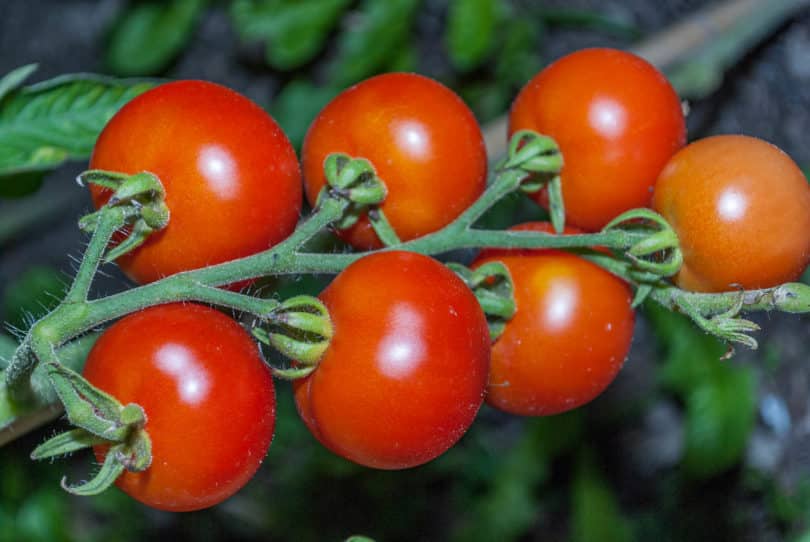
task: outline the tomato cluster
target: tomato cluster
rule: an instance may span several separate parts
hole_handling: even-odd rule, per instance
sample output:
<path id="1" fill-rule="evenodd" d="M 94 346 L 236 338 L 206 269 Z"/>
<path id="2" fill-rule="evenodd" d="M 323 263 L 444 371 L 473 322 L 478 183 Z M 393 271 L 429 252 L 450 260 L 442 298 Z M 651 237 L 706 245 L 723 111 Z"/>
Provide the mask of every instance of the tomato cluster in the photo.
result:
<path id="1" fill-rule="evenodd" d="M 579 255 L 561 250 L 483 250 L 471 267 L 501 261 L 512 279 L 516 312 L 492 344 L 485 314 L 472 290 L 451 270 L 425 255 L 402 251 L 378 251 L 359 259 L 340 273 L 321 295 L 335 333 L 314 371 L 294 383 L 295 401 L 303 421 L 321 444 L 352 461 L 375 468 L 398 469 L 420 465 L 449 449 L 468 429 L 484 399 L 493 407 L 519 415 L 550 415 L 581 406 L 598 396 L 616 377 L 630 349 L 634 323 L 631 286 Z M 680 240 L 685 263 L 674 281 L 685 289 L 711 291 L 766 287 L 797 278 L 810 260 L 810 191 L 801 172 L 781 151 L 762 141 L 737 135 L 708 138 L 685 147 L 685 123 L 679 99 L 662 74 L 634 54 L 592 48 L 565 57 L 540 72 L 518 95 L 510 112 L 510 132 L 528 129 L 554 137 L 565 156 L 560 182 L 569 223 L 564 235 L 599 229 L 624 210 L 651 205 L 669 221 Z M 210 83 L 189 81 L 165 84 L 136 98 L 115 115 L 99 138 L 90 166 L 128 173 L 151 171 L 163 182 L 171 218 L 168 226 L 118 262 L 138 283 L 260 252 L 290 236 L 299 216 L 302 193 L 298 163 L 289 141 L 268 114 L 234 92 Z M 186 510 L 212 505 L 236 491 L 255 472 L 273 436 L 274 386 L 254 343 L 238 324 L 216 311 L 197 305 L 166 305 L 127 316 L 107 330 L 89 356 L 84 376 L 119 399 L 143 405 L 154 444 L 154 464 L 145 472 L 124 474 L 117 483 L 136 498 L 161 509 Z M 334 152 L 368 158 L 387 187 L 387 198 L 378 208 L 401 241 L 419 238 L 450 224 L 486 190 L 487 162 L 481 131 L 472 113 L 452 91 L 423 76 L 399 73 L 375 77 L 346 90 L 323 109 L 308 130 L 302 156 L 306 197 L 314 206 L 327 188 L 323 162 Z M 337 234 L 360 250 L 383 247 L 366 213 Z M 528 223 L 514 228 L 554 234 L 547 223 Z M 110 198 L 108 189 L 92 189 L 96 206 Z M 534 196 L 542 204 L 547 196 L 542 190 Z"/>

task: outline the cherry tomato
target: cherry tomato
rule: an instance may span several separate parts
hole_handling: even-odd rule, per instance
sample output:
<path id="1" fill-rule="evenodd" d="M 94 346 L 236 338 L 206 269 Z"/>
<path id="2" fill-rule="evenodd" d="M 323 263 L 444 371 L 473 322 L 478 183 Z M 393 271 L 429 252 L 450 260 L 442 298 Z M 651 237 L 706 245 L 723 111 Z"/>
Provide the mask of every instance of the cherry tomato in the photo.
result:
<path id="1" fill-rule="evenodd" d="M 117 260 L 122 269 L 138 283 L 147 283 L 178 272 L 227 261 L 262 251 L 283 240 L 294 230 L 300 213 L 302 193 L 299 167 L 293 147 L 275 121 L 257 105 L 230 89 L 204 81 L 179 81 L 159 86 L 133 99 L 112 118 L 99 136 L 90 161 L 90 168 L 133 174 L 146 170 L 158 175 L 166 190 L 166 201 L 170 211 L 170 223 L 165 229 L 152 235 L 142 246 Z M 96 208 L 106 202 L 110 194 L 108 190 L 90 186 Z"/>
<path id="2" fill-rule="evenodd" d="M 486 319 L 475 297 L 462 281 L 446 267 L 425 256 L 407 252 L 384 252 L 368 256 L 347 267 L 319 296 L 329 309 L 334 328 L 334 337 L 319 365 L 311 375 L 294 383 L 295 397 L 299 413 L 315 437 L 330 450 L 359 464 L 379 469 L 402 469 L 425 463 L 446 451 L 465 433 L 482 403 L 487 376 L 490 347 Z"/>
<path id="3" fill-rule="evenodd" d="M 371 78 L 344 91 L 323 109 L 308 130 L 302 152 L 306 194 L 310 203 L 314 203 L 326 182 L 323 170 L 324 162 L 330 153 L 340 152 L 370 160 L 389 191 L 381 208 L 401 240 L 409 240 L 437 230 L 450 223 L 482 193 L 486 186 L 487 160 L 482 133 L 474 115 L 457 95 L 439 83 L 423 76 L 405 73 L 390 73 Z M 382 245 L 365 216 L 358 223 L 339 234 L 358 249 L 378 248 Z"/>
<path id="4" fill-rule="evenodd" d="M 631 307 L 631 291 L 625 283 L 601 268 L 574 254 L 555 250 L 487 250 L 473 263 L 474 268 L 491 261 L 501 261 L 507 266 L 513 281 L 517 311 L 493 346 L 490 374 L 486 400 L 490 405 L 507 412 L 520 415 L 548 415 L 564 412 L 588 403 L 601 393 L 615 378 L 622 366 L 630 348 L 634 325 L 634 312 Z M 552 225 L 545 223 L 527 223 L 512 229 L 553 232 Z M 573 228 L 565 233 L 578 233 Z"/>
<path id="5" fill-rule="evenodd" d="M 683 253 L 684 263 L 675 280 L 680 287 L 694 291 L 726 291 L 741 287 L 747 289 L 770 287 L 797 279 L 810 261 L 810 188 L 803 173 L 791 159 L 777 147 L 759 139 L 738 135 L 721 135 L 696 141 L 674 155 L 663 170 L 657 182 L 653 202 L 654 208 L 668 220 L 677 233 Z"/>
<path id="6" fill-rule="evenodd" d="M 562 189 L 567 221 L 586 230 L 595 231 L 626 210 L 649 205 L 655 180 L 665 163 L 685 142 L 685 122 L 678 96 L 663 75 L 646 61 L 632 54 L 612 49 L 586 49 L 565 56 L 538 73 L 521 91 L 512 105 L 509 118 L 509 135 L 521 129 L 529 129 L 553 137 L 559 145 L 565 161 L 561 174 Z M 535 197 L 547 206 L 547 193 L 541 190 Z"/>
<path id="7" fill-rule="evenodd" d="M 272 439 L 275 419 L 275 395 L 271 376 L 251 336 L 233 320 L 211 308 L 192 304 L 173 304 L 150 308 L 127 316 L 110 327 L 99 339 L 90 352 L 83 374 L 93 384 L 114 396 L 123 404 L 133 402 L 143 406 L 147 417 L 145 428 L 152 441 L 153 462 L 146 471 L 140 473 L 124 472 L 115 483 L 136 500 L 155 508 L 172 511 L 189 511 L 209 507 L 231 496 L 251 478 L 264 458 Z M 96 453 L 102 461 L 105 449 L 96 447 Z"/>

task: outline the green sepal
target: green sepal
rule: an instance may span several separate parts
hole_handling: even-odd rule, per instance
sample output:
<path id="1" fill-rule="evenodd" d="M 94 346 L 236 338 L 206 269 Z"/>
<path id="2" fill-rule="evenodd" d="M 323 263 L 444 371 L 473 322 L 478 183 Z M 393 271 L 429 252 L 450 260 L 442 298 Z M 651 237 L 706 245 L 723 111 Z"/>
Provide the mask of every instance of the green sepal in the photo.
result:
<path id="1" fill-rule="evenodd" d="M 33 460 L 40 460 L 62 455 L 66 455 L 79 450 L 98 445 L 110 442 L 81 428 L 77 428 L 60 434 L 55 436 L 36 447 L 29 457 Z"/>
<path id="2" fill-rule="evenodd" d="M 508 270 L 502 262 L 494 261 L 485 264 L 473 270 L 461 264 L 453 262 L 446 264 L 473 292 L 487 318 L 492 343 L 502 334 L 506 324 L 514 315 L 517 309 L 514 294 L 514 286 Z"/>
<path id="3" fill-rule="evenodd" d="M 401 240 L 392 226 L 381 208 L 373 208 L 368 211 L 369 220 L 375 232 L 383 245 L 388 247 L 400 244 Z"/>
<path id="4" fill-rule="evenodd" d="M 631 303 L 631 308 L 635 309 L 639 307 L 647 298 L 651 294 L 653 290 L 653 286 L 648 283 L 639 283 L 635 291 L 633 299 Z"/>
<path id="5" fill-rule="evenodd" d="M 283 380 L 294 381 L 309 376 L 318 367 L 314 366 L 304 366 L 302 367 L 297 367 L 283 368 L 271 367 L 271 371 L 274 376 Z"/>
<path id="6" fill-rule="evenodd" d="M 266 316 L 267 328 L 255 327 L 252 331 L 254 336 L 263 343 L 271 346 L 288 358 L 303 366 L 316 366 L 329 346 L 334 330 L 328 310 L 321 300 L 311 296 L 301 295 L 285 300 Z"/>
<path id="7" fill-rule="evenodd" d="M 73 425 L 109 441 L 120 442 L 125 440 L 130 431 L 130 425 L 122 423 L 121 414 L 124 408 L 115 398 L 93 386 L 79 374 L 58 363 L 49 362 L 44 365 L 48 376 L 59 398 L 63 404 L 69 421 Z M 138 405 L 131 405 L 140 409 L 140 425 L 145 424 L 145 415 Z"/>
<path id="8" fill-rule="evenodd" d="M 110 448 L 100 469 L 93 478 L 86 482 L 76 485 L 68 485 L 66 476 L 62 479 L 61 486 L 64 490 L 74 495 L 81 496 L 90 496 L 97 495 L 109 488 L 124 471 L 125 469 L 123 462 L 119 458 L 120 451 L 123 446 L 119 444 Z"/>
<path id="9" fill-rule="evenodd" d="M 168 207 L 165 202 L 165 189 L 157 176 L 146 171 L 132 175 L 100 170 L 88 170 L 78 176 L 77 181 L 81 184 L 94 184 L 105 188 L 113 192 L 106 204 L 96 212 L 83 216 L 79 222 L 79 228 L 88 233 L 94 232 L 102 214 L 114 208 L 123 214 L 123 222 L 130 225 L 126 239 L 109 250 L 105 256 L 105 262 L 110 262 L 140 246 L 154 232 L 165 228 L 169 221 L 170 215 Z"/>
<path id="10" fill-rule="evenodd" d="M 648 232 L 642 239 L 626 249 L 625 255 L 633 264 L 636 269 L 652 274 L 658 277 L 667 277 L 675 275 L 683 264 L 683 256 L 678 237 L 671 225 L 659 214 L 650 209 L 640 208 L 629 210 L 610 221 L 601 231 L 605 232 L 617 229 Z"/>
<path id="11" fill-rule="evenodd" d="M 563 234 L 565 223 L 565 209 L 561 184 L 561 177 L 557 174 L 548 182 L 547 187 L 549 203 L 549 213 L 552 225 L 557 234 Z"/>
<path id="12" fill-rule="evenodd" d="M 745 293 L 741 291 L 738 299 L 732 307 L 724 313 L 708 317 L 704 316 L 701 312 L 684 297 L 680 297 L 677 301 L 677 306 L 695 322 L 701 329 L 719 338 L 732 343 L 739 343 L 753 350 L 758 349 L 758 342 L 748 334 L 760 330 L 760 326 L 754 322 L 738 317 L 744 303 Z"/>
<path id="13" fill-rule="evenodd" d="M 545 136 L 529 130 L 522 130 L 514 133 L 509 142 L 506 160 L 501 167 L 505 169 L 519 169 L 531 174 L 541 174 L 558 175 L 563 167 L 563 158 L 558 145 L 551 137 Z"/>
<path id="14" fill-rule="evenodd" d="M 318 205 L 325 197 L 343 198 L 351 203 L 342 218 L 335 222 L 334 226 L 340 229 L 345 229 L 354 225 L 369 207 L 373 207 L 382 203 L 387 195 L 387 189 L 370 162 L 362 158 L 353 158 L 341 153 L 331 153 L 324 162 L 324 172 L 329 188 L 324 188 L 318 196 Z"/>

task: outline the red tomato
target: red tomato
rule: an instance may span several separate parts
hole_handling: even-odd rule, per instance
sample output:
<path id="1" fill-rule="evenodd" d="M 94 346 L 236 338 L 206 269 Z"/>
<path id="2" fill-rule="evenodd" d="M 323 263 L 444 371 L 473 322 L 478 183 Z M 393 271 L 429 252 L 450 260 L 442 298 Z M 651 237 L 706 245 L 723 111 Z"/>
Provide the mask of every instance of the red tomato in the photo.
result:
<path id="1" fill-rule="evenodd" d="M 654 208 L 670 222 L 678 236 L 683 253 L 684 263 L 675 280 L 683 289 L 711 292 L 731 290 L 739 287 L 750 289 L 770 287 L 797 279 L 810 261 L 810 188 L 803 173 L 791 159 L 777 147 L 756 138 L 737 135 L 724 135 L 702 139 L 691 144 L 672 157 L 657 181 L 653 202 Z"/>
<path id="2" fill-rule="evenodd" d="M 568 252 L 553 250 L 488 250 L 472 264 L 474 268 L 491 261 L 501 261 L 507 266 L 513 281 L 517 311 L 493 346 L 490 374 L 486 400 L 490 405 L 507 412 L 520 415 L 548 415 L 564 412 L 588 403 L 601 393 L 614 379 L 623 365 L 631 344 L 634 324 L 634 312 L 631 307 L 632 295 L 629 287 L 622 281 L 596 265 Z M 552 225 L 545 223 L 528 223 L 512 229 L 553 232 Z"/>
<path id="3" fill-rule="evenodd" d="M 487 160 L 482 133 L 474 115 L 458 96 L 438 82 L 416 74 L 390 73 L 371 78 L 344 91 L 323 109 L 308 130 L 302 151 L 306 196 L 313 204 L 326 182 L 323 170 L 324 162 L 330 153 L 340 152 L 370 160 L 388 189 L 388 195 L 381 207 L 401 240 L 410 240 L 437 230 L 450 223 L 482 193 L 486 186 Z M 364 216 L 358 223 L 339 234 L 356 247 L 361 249 L 380 248 L 381 242 Z"/>
<path id="4" fill-rule="evenodd" d="M 112 118 L 100 135 L 93 152 L 89 167 L 131 174 L 148 171 L 158 175 L 166 190 L 166 201 L 170 211 L 170 223 L 165 229 L 152 235 L 142 246 L 117 260 L 122 269 L 138 283 L 147 283 L 178 272 L 227 261 L 262 251 L 286 238 L 295 228 L 301 208 L 301 186 L 300 171 L 293 147 L 274 120 L 253 102 L 225 87 L 202 81 L 179 81 L 159 86 L 133 99 Z M 94 203 L 98 207 L 109 199 L 110 191 L 91 186 Z"/>
<path id="5" fill-rule="evenodd" d="M 192 304 L 173 304 L 150 308 L 127 316 L 110 327 L 100 338 L 90 352 L 83 374 L 91 383 L 113 395 L 123 404 L 134 402 L 143 407 L 147 417 L 145 428 L 152 440 L 153 462 L 146 471 L 139 473 L 126 472 L 115 482 L 121 489 L 144 504 L 168 511 L 190 511 L 212 506 L 231 496 L 251 478 L 264 458 L 272 439 L 275 419 L 275 395 L 271 376 L 251 336 L 233 320 L 211 308 Z M 102 461 L 104 448 L 96 448 L 96 453 Z"/>
<path id="6" fill-rule="evenodd" d="M 489 362 L 489 335 L 485 317 L 475 297 L 462 281 L 446 267 L 426 256 L 407 252 L 384 252 L 365 257 L 345 269 L 320 296 L 330 312 L 334 327 L 332 342 L 317 368 L 310 376 L 294 383 L 296 403 L 300 414 L 314 436 L 330 450 L 359 464 L 382 469 L 400 469 L 420 465 L 445 452 L 465 433 L 482 403 Z"/>
<path id="7" fill-rule="evenodd" d="M 685 142 L 685 122 L 678 96 L 663 75 L 646 61 L 632 54 L 612 49 L 586 49 L 565 56 L 538 73 L 521 91 L 512 105 L 509 118 L 509 135 L 526 128 L 553 137 L 559 145 L 565 161 L 561 174 L 562 189 L 567 221 L 586 230 L 597 231 L 625 210 L 649 205 L 655 180 L 665 163 Z M 547 194 L 542 190 L 535 198 L 547 206 Z"/>

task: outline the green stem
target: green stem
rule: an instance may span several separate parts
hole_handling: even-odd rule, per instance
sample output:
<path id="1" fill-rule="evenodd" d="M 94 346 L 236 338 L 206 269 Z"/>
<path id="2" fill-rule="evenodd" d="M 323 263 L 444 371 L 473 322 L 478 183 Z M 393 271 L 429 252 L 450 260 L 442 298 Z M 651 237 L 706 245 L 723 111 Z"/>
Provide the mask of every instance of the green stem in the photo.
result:
<path id="1" fill-rule="evenodd" d="M 92 282 L 98 267 L 103 258 L 104 254 L 115 231 L 122 227 L 125 222 L 125 216 L 121 208 L 111 207 L 105 207 L 98 216 L 98 221 L 88 246 L 84 253 L 83 258 L 72 285 L 64 300 L 65 303 L 79 303 L 86 300 Z"/>

